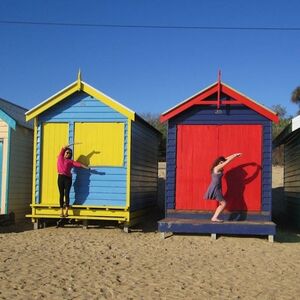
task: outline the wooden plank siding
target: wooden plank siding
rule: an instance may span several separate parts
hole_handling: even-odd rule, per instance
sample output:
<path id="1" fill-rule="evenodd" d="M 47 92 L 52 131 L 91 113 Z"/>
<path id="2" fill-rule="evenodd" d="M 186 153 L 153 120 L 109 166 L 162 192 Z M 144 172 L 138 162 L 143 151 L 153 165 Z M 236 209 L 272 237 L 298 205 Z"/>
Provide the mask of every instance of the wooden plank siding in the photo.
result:
<path id="1" fill-rule="evenodd" d="M 226 106 L 220 106 L 224 113 L 220 114 L 215 114 L 216 108 L 215 106 L 202 105 L 204 106 L 194 106 L 185 111 L 184 111 L 177 116 L 169 120 L 168 125 L 167 148 L 166 156 L 167 166 L 166 195 L 166 209 L 175 209 L 176 174 L 176 155 L 177 133 L 177 125 L 231 125 L 237 124 L 258 125 L 262 125 L 263 129 L 262 146 L 262 197 L 261 212 L 271 212 L 271 184 L 272 180 L 271 163 L 271 146 L 272 142 L 271 135 L 271 121 L 265 117 L 247 107 L 238 105 Z M 269 214 L 269 220 L 271 217 Z"/>
<path id="2" fill-rule="evenodd" d="M 6 196 L 7 194 L 7 183 L 6 185 L 7 179 L 7 154 L 8 134 L 9 126 L 3 121 L 0 118 L 0 138 L 3 142 L 2 163 L 2 176 L 0 184 L 1 184 L 0 206 L 0 214 L 5 214 L 7 210 Z"/>
<path id="3" fill-rule="evenodd" d="M 284 190 L 285 196 L 287 203 L 287 212 L 289 216 L 291 221 L 300 229 L 300 166 L 300 130 L 298 129 L 294 136 L 290 139 L 284 144 Z"/>
<path id="4" fill-rule="evenodd" d="M 38 118 L 37 142 L 36 179 L 36 193 L 35 200 L 36 204 L 40 204 L 40 189 L 39 185 L 40 181 L 41 165 L 40 166 L 41 159 L 40 155 L 41 151 L 41 145 L 40 143 L 42 134 L 41 129 L 41 124 L 47 122 L 67 122 L 69 125 L 69 143 L 78 142 L 74 134 L 75 122 L 116 122 L 124 124 L 124 157 L 122 166 L 92 166 L 92 170 L 88 172 L 82 168 L 73 170 L 73 183 L 70 195 L 70 205 L 81 205 L 113 207 L 126 207 L 126 191 L 127 155 L 128 119 L 102 102 L 83 92 L 78 92 L 73 94 L 41 114 Z"/>
<path id="5" fill-rule="evenodd" d="M 157 203 L 158 173 L 158 157 L 159 135 L 148 127 L 138 121 L 132 122 L 131 149 L 131 159 L 130 176 L 131 180 L 130 185 L 130 211 L 134 211 L 158 204 Z"/>
<path id="6" fill-rule="evenodd" d="M 17 125 L 16 130 L 11 130 L 10 139 L 11 137 L 10 154 L 10 163 L 9 180 L 8 187 L 9 185 L 8 204 L 8 213 L 13 212 L 15 216 L 15 221 L 18 222 L 24 220 L 27 213 L 30 212 L 30 207 L 32 188 L 32 162 L 33 140 L 33 130 L 23 127 Z"/>

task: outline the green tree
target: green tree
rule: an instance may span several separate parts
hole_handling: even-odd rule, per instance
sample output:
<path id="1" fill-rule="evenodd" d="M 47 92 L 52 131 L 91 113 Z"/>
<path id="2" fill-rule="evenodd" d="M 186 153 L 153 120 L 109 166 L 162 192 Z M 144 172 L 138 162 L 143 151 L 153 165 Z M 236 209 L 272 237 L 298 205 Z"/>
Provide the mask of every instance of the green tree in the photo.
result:
<path id="1" fill-rule="evenodd" d="M 298 114 L 300 114 L 300 86 L 296 87 L 292 93 L 291 100 L 291 101 L 299 106 L 299 109 Z"/>
<path id="2" fill-rule="evenodd" d="M 280 104 L 275 104 L 277 105 L 273 105 L 272 108 L 273 111 L 276 112 L 280 119 L 285 118 L 286 118 L 287 111 L 285 107 Z"/>
<path id="3" fill-rule="evenodd" d="M 272 139 L 274 139 L 289 123 L 291 119 L 291 116 L 288 117 L 287 115 L 287 111 L 285 107 L 279 104 L 272 106 L 272 110 L 278 114 L 279 118 L 279 123 L 277 124 L 273 123 L 272 130 Z"/>
<path id="4" fill-rule="evenodd" d="M 278 114 L 279 118 L 279 123 L 277 124 L 273 123 L 272 128 L 272 139 L 274 140 L 290 122 L 291 118 L 291 116 L 287 117 L 287 111 L 285 107 L 279 104 L 271 106 L 273 111 L 274 111 Z M 273 150 L 272 157 L 272 163 L 275 165 L 283 165 L 284 161 L 284 150 L 282 146 L 280 146 Z"/>
<path id="5" fill-rule="evenodd" d="M 292 93 L 291 101 L 297 104 L 300 103 L 300 86 L 299 86 L 297 87 L 296 87 Z"/>

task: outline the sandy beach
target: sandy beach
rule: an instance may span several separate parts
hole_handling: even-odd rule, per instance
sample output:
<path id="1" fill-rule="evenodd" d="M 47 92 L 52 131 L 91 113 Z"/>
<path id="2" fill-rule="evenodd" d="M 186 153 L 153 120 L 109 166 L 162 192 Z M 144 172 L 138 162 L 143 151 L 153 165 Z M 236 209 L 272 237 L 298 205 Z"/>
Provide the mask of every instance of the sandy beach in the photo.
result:
<path id="1" fill-rule="evenodd" d="M 116 226 L 100 227 L 85 229 L 76 226 L 60 228 L 50 227 L 33 232 L 31 224 L 0 227 L 0 299 L 299 299 L 300 291 L 300 266 L 299 262 L 300 244 L 300 234 L 290 229 L 279 228 L 273 244 L 268 242 L 267 237 L 220 236 L 216 241 L 212 241 L 209 235 L 175 235 L 163 240 L 157 230 L 156 219 L 160 216 L 154 215 L 127 234 Z M 273 176 L 276 188 L 280 187 L 280 178 Z"/>

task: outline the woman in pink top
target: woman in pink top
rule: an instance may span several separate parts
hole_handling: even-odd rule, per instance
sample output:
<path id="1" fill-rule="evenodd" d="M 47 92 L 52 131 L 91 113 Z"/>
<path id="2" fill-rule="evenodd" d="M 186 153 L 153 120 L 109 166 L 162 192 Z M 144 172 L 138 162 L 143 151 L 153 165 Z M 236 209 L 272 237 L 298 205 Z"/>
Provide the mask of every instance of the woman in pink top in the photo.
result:
<path id="1" fill-rule="evenodd" d="M 59 202 L 60 200 L 61 215 L 59 216 L 64 217 L 68 217 L 69 201 L 69 196 L 70 190 L 72 183 L 72 178 L 71 169 L 74 167 L 81 167 L 86 169 L 90 169 L 88 167 L 82 164 L 71 159 L 72 157 L 72 149 L 70 149 L 71 143 L 70 145 L 63 147 L 60 152 L 57 161 L 58 181 L 58 185 L 60 197 Z M 65 204 L 66 210 L 65 215 L 63 210 L 64 204 L 64 196 L 65 198 Z"/>

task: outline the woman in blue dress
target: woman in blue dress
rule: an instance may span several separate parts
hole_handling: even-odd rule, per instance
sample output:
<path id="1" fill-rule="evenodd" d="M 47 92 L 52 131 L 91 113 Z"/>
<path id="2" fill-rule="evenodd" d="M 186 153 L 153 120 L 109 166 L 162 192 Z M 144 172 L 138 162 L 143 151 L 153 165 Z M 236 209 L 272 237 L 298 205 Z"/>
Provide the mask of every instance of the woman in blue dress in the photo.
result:
<path id="1" fill-rule="evenodd" d="M 222 184 L 223 168 L 234 159 L 241 156 L 241 153 L 235 153 L 225 158 L 225 157 L 221 156 L 216 159 L 213 163 L 211 167 L 211 175 L 212 177 L 211 182 L 204 196 L 204 199 L 211 199 L 219 201 L 219 204 L 211 219 L 212 222 L 222 222 L 224 221 L 218 218 L 219 216 L 225 208 L 226 206 L 226 201 L 223 196 L 222 191 Z"/>

